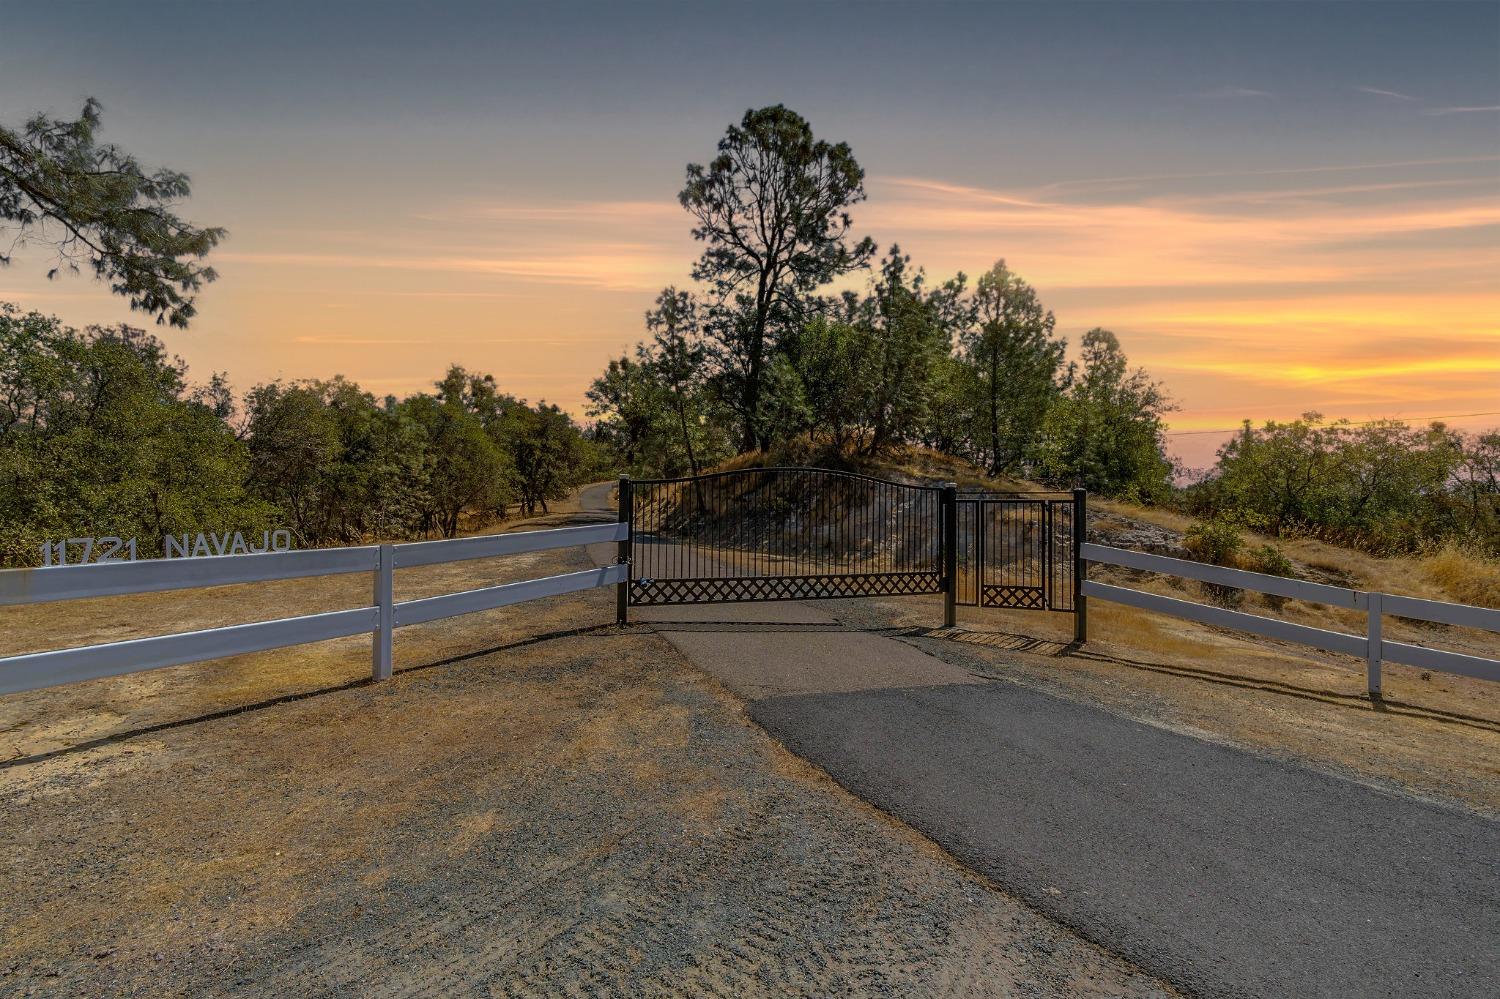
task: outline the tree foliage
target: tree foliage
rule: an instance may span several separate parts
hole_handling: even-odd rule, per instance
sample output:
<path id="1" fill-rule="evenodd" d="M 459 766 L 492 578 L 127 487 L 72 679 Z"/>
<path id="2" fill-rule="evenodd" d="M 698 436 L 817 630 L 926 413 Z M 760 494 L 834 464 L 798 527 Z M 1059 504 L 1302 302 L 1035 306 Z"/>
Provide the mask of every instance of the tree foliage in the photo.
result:
<path id="1" fill-rule="evenodd" d="M 242 415 L 222 374 L 199 388 L 188 384 L 184 367 L 156 338 L 129 327 L 70 329 L 52 318 L 0 303 L 0 556 L 7 565 L 36 563 L 42 541 L 108 535 L 137 539 L 141 557 L 159 555 L 164 534 L 290 529 L 303 546 L 453 534 L 510 512 L 529 512 L 564 494 L 597 469 L 592 445 L 569 417 L 554 405 L 529 405 L 497 390 L 493 378 L 452 368 L 432 393 L 379 400 L 344 378 L 262 384 L 245 394 Z"/>
<path id="2" fill-rule="evenodd" d="M 1001 260 L 978 279 L 972 303 L 972 324 L 960 334 L 964 354 L 973 374 L 972 386 L 977 392 L 974 435 L 981 459 L 993 474 L 1018 472 L 1027 458 L 1048 413 L 1067 381 L 1064 372 L 1065 341 L 1054 337 L 1055 319 L 1051 312 L 1044 309 L 1035 290 L 1011 270 Z"/>
<path id="3" fill-rule="evenodd" d="M 1071 387 L 1047 409 L 1037 440 L 1036 467 L 1038 477 L 1051 484 L 1081 486 L 1097 492 L 1149 503 L 1169 499 L 1173 467 L 1165 456 L 1163 416 L 1172 406 L 1163 389 L 1142 369 L 1132 370 L 1115 334 L 1096 327 L 1081 336 L 1081 368 Z"/>
<path id="4" fill-rule="evenodd" d="M 702 309 L 694 296 L 670 287 L 662 291 L 644 321 L 652 340 L 639 343 L 633 353 L 610 361 L 604 373 L 593 382 L 587 393 L 597 438 L 616 453 L 623 471 L 671 475 L 691 474 L 732 454 L 729 421 L 710 384 L 709 353 L 702 327 Z"/>
<path id="5" fill-rule="evenodd" d="M 127 298 L 132 308 L 154 315 L 157 322 L 186 327 L 195 313 L 195 292 L 216 277 L 214 270 L 200 262 L 226 235 L 224 228 L 195 226 L 175 214 L 175 203 L 190 195 L 190 181 L 186 174 L 163 168 L 148 173 L 136 159 L 115 146 L 97 142 L 101 105 L 90 97 L 76 120 L 65 121 L 38 114 L 17 130 L 0 126 L 0 223 L 15 231 L 15 242 L 42 241 L 54 249 L 57 259 L 48 276 L 85 267 L 110 284 L 112 292 Z M 10 252 L 0 254 L 0 264 L 10 263 Z"/>
<path id="6" fill-rule="evenodd" d="M 226 422 L 189 390 L 181 362 L 169 357 L 160 341 L 132 327 L 90 327 L 81 331 L 64 327 L 55 319 L 0 303 L 0 555 L 8 565 L 35 562 L 40 541 L 78 535 L 140 537 L 142 555 L 157 554 L 162 534 L 194 531 L 211 522 L 218 531 L 256 531 L 270 522 L 275 510 L 247 488 L 248 455 Z"/>
<path id="7" fill-rule="evenodd" d="M 1268 422 L 1258 429 L 1247 422 L 1241 432 L 1220 449 L 1215 474 L 1188 490 L 1189 508 L 1207 512 L 1233 511 L 1255 527 L 1274 534 L 1311 533 L 1385 553 L 1411 552 L 1433 537 L 1454 537 L 1492 554 L 1500 554 L 1500 433 L 1472 435 L 1455 432 L 1439 423 L 1420 429 L 1392 419 L 1357 425 L 1344 421 L 1326 424 L 1318 413 L 1308 413 L 1296 421 Z"/>
<path id="8" fill-rule="evenodd" d="M 721 396 L 739 418 L 741 447 L 748 449 L 769 443 L 764 400 L 769 367 L 778 338 L 805 323 L 816 291 L 838 276 L 865 265 L 875 248 L 869 238 L 850 244 L 851 219 L 847 208 L 864 199 L 863 174 L 848 145 L 815 139 L 808 121 L 782 105 L 746 111 L 739 125 L 731 125 L 718 144 L 718 155 L 706 165 L 690 164 L 679 200 L 694 218 L 693 238 L 707 244 L 692 273 L 714 292 L 708 318 Z"/>

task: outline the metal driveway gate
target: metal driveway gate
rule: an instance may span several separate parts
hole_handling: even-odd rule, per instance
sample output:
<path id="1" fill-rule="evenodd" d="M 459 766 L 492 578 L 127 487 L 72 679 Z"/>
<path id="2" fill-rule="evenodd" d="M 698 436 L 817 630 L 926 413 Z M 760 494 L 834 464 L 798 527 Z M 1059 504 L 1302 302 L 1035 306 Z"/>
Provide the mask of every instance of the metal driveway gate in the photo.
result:
<path id="1" fill-rule="evenodd" d="M 1027 494 L 965 493 L 957 496 L 957 564 L 955 602 L 969 606 L 1073 612 L 1074 608 L 1076 563 L 1074 524 L 1082 496 L 1059 494 Z"/>
<path id="2" fill-rule="evenodd" d="M 915 485 L 830 469 L 775 467 L 742 469 L 674 479 L 619 479 L 619 517 L 629 525 L 629 537 L 619 543 L 619 561 L 629 564 L 628 583 L 621 587 L 617 614 L 623 623 L 629 606 L 672 605 L 941 593 L 945 595 L 945 624 L 954 624 L 954 605 L 1074 612 L 1081 639 L 1083 618 L 1076 523 L 1083 523 L 1084 494 L 959 494 L 955 486 Z"/>
<path id="3" fill-rule="evenodd" d="M 813 468 L 751 468 L 680 479 L 621 480 L 621 519 L 630 523 L 630 604 L 649 605 L 809 599 L 878 595 L 941 593 L 945 590 L 941 547 L 942 489 L 887 481 L 860 474 Z"/>

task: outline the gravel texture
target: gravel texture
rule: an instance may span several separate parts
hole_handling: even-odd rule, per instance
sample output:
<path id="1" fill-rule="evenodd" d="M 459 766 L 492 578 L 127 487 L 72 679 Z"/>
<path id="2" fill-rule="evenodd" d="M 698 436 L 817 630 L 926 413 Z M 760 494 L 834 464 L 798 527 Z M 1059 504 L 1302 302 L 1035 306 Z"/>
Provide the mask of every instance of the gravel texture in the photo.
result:
<path id="1" fill-rule="evenodd" d="M 1172 990 L 1037 913 L 790 755 L 745 718 L 741 704 L 647 630 L 612 628 L 612 592 L 598 591 L 401 632 L 402 673 L 381 686 L 347 682 L 365 651 L 357 640 L 305 649 L 296 666 L 299 682 L 317 675 L 316 655 L 328 656 L 330 681 L 284 698 L 214 686 L 214 666 L 156 672 L 150 684 L 123 678 L 73 687 L 62 701 L 39 694 L 6 706 L 6 737 L 19 753 L 0 769 L 0 995 L 160 995 L 1161 996 Z M 547 572 L 583 567 L 581 552 L 538 563 Z M 256 656 L 223 666 L 224 676 L 252 676 Z M 179 691 L 191 711 L 171 711 Z"/>

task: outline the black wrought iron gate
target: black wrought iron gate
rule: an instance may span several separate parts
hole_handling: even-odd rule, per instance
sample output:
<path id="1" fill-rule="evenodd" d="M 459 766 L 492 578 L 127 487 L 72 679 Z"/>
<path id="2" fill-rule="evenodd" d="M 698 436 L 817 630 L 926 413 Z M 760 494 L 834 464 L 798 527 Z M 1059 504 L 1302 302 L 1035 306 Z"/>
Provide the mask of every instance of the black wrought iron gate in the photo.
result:
<path id="1" fill-rule="evenodd" d="M 1076 562 L 1074 523 L 1082 499 L 1073 495 L 972 493 L 957 497 L 957 570 L 955 580 L 955 602 L 961 605 L 1073 612 L 1074 608 Z"/>
<path id="2" fill-rule="evenodd" d="M 628 605 L 666 605 L 945 593 L 950 624 L 953 605 L 1081 612 L 1077 583 L 1078 552 L 1074 524 L 1082 522 L 1083 495 L 960 493 L 953 487 L 914 485 L 848 472 L 811 468 L 750 468 L 675 479 L 620 480 L 620 519 L 630 524 L 629 538 L 620 543 L 620 558 L 629 564 L 628 583 L 622 588 L 619 611 L 622 621 Z"/>
<path id="3" fill-rule="evenodd" d="M 640 605 L 782 600 L 944 592 L 941 558 L 941 490 L 830 470 L 801 468 L 755 468 L 681 479 L 622 480 L 623 518 L 630 520 L 630 603 Z"/>

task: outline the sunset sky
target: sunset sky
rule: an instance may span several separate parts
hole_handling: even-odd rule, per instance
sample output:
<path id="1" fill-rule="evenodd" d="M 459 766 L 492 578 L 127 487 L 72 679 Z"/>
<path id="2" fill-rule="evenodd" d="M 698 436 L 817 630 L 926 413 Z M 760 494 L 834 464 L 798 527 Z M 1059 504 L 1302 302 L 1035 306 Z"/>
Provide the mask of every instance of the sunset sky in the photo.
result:
<path id="1" fill-rule="evenodd" d="M 105 103 L 105 139 L 194 177 L 188 217 L 231 230 L 212 260 L 223 277 L 202 296 L 193 329 L 160 332 L 200 380 L 225 369 L 240 390 L 268 379 L 347 375 L 379 395 L 426 389 L 450 361 L 494 373 L 507 391 L 581 412 L 589 379 L 642 335 L 641 315 L 662 285 L 685 284 L 696 249 L 676 197 L 687 161 L 707 161 L 726 125 L 749 107 L 783 102 L 807 116 L 820 137 L 848 141 L 867 173 L 868 201 L 856 210 L 857 232 L 900 245 L 935 278 L 981 271 L 1001 257 L 1037 287 L 1072 344 L 1090 326 L 1107 325 L 1181 404 L 1171 426 L 1177 435 L 1313 411 L 1353 419 L 1446 416 L 1471 429 L 1500 422 L 1500 4 L 766 4 L 93 4 L 0 2 L 0 121 L 13 126 L 38 109 L 71 117 L 88 94 Z M 46 281 L 50 257 L 36 248 L 0 273 L 0 296 L 70 322 L 146 322 L 86 276 Z M 1189 465 L 1208 465 L 1220 433 L 1171 438 Z"/>

